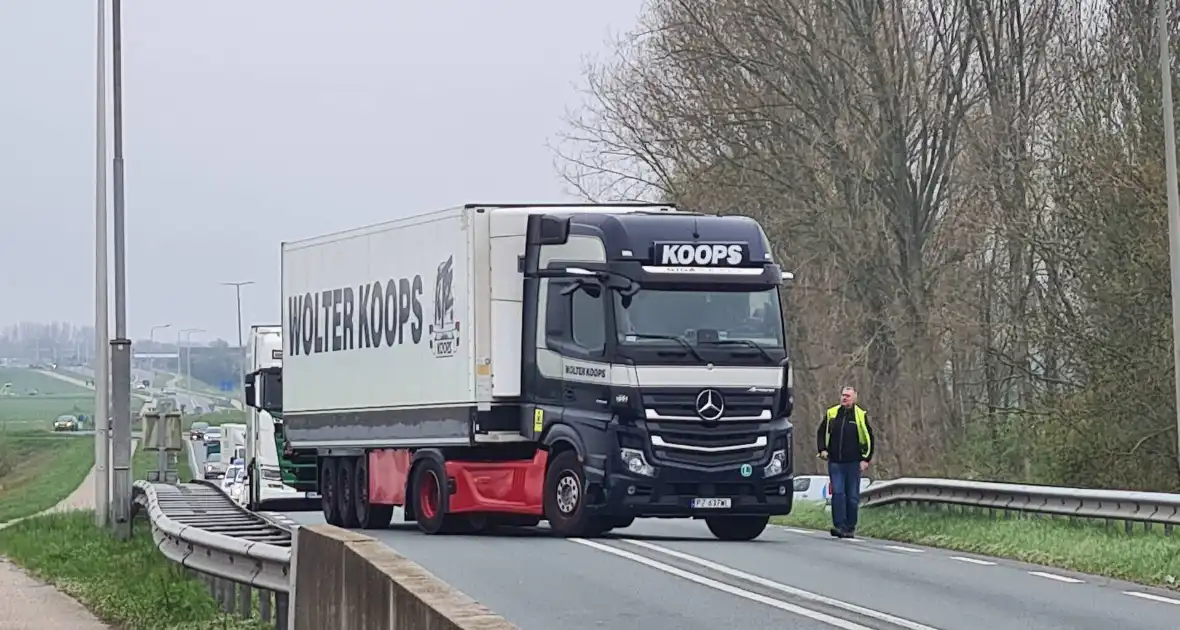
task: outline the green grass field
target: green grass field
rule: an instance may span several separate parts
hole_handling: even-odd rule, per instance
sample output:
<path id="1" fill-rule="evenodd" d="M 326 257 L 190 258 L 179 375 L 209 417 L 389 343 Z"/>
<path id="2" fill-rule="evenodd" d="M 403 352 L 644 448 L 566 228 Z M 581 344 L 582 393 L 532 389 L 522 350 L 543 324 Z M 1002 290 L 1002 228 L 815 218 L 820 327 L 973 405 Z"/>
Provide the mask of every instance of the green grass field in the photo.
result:
<path id="1" fill-rule="evenodd" d="M 94 464 L 94 441 L 92 437 L 40 432 L 10 433 L 0 435 L 0 523 L 38 513 L 55 505 L 70 495 L 82 482 Z"/>
<path id="2" fill-rule="evenodd" d="M 92 390 L 27 369 L 0 368 L 0 430 L 51 429 L 54 418 L 64 414 L 93 416 L 94 394 Z"/>
<path id="3" fill-rule="evenodd" d="M 116 627 L 139 630 L 260 630 L 266 627 L 262 622 L 238 620 L 221 613 L 203 583 L 187 575 L 180 566 L 166 559 L 157 549 L 146 521 L 136 521 L 132 541 L 121 543 L 108 533 L 95 527 L 93 511 L 78 511 L 31 518 L 0 532 L 0 553 L 26 569 L 34 576 L 48 582 L 77 599 L 97 616 Z"/>
<path id="4" fill-rule="evenodd" d="M 1106 527 L 1100 522 L 1039 518 L 991 519 L 984 515 L 959 513 L 941 509 L 924 510 L 898 506 L 861 509 L 858 533 L 862 536 L 943 548 L 1022 561 L 1180 590 L 1180 540 L 1175 536 L 1165 536 L 1160 526 L 1149 532 L 1123 533 L 1121 527 Z M 831 518 L 822 505 L 796 503 L 791 516 L 774 519 L 777 524 L 824 531 L 831 527 Z"/>
<path id="5" fill-rule="evenodd" d="M 132 464 L 133 476 L 135 480 L 148 479 L 148 471 L 157 470 L 158 462 L 156 452 L 137 449 L 133 456 Z M 176 468 L 179 473 L 181 483 L 191 481 L 191 472 L 188 457 L 188 451 L 187 446 L 180 450 L 177 456 Z"/>

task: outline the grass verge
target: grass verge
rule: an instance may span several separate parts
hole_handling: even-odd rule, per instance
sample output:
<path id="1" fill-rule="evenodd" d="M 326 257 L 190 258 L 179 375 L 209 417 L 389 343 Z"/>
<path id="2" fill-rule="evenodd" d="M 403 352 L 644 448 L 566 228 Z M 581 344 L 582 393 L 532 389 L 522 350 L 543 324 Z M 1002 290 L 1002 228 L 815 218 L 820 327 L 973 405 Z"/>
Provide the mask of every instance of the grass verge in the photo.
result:
<path id="1" fill-rule="evenodd" d="M 32 518 L 0 532 L 0 553 L 23 567 L 36 577 L 55 585 L 58 589 L 77 599 L 101 619 L 125 630 L 253 630 L 267 627 L 259 621 L 238 620 L 221 613 L 202 582 L 186 575 L 182 568 L 168 560 L 156 549 L 147 525 L 138 520 L 131 542 L 116 541 L 108 532 L 95 527 L 93 511 L 78 511 Z"/>
<path id="2" fill-rule="evenodd" d="M 40 432 L 0 434 L 0 523 L 38 513 L 55 505 L 67 497 L 80 486 L 94 464 L 94 437 L 73 436 Z"/>
<path id="3" fill-rule="evenodd" d="M 1125 535 L 1120 528 L 1104 526 L 1101 522 L 1038 518 L 993 519 L 981 514 L 963 514 L 943 509 L 923 510 L 911 507 L 888 506 L 860 510 L 858 534 L 868 537 L 949 549 L 1021 561 L 1180 590 L 1180 535 L 1164 536 L 1158 527 L 1153 531 Z M 831 516 L 821 505 L 796 503 L 790 516 L 774 519 L 777 524 L 809 529 L 826 530 L 831 527 Z"/>

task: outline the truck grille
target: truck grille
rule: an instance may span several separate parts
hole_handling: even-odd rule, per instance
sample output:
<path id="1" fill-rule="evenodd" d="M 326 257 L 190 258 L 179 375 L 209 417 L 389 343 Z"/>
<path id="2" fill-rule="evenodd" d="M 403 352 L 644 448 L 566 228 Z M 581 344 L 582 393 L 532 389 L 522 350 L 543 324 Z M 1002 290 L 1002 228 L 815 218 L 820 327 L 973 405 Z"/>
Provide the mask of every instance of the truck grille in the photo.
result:
<path id="1" fill-rule="evenodd" d="M 700 422 L 696 407 L 696 402 L 699 391 L 688 391 L 671 393 L 646 393 L 641 396 L 643 408 L 653 410 L 663 417 L 677 417 L 692 418 L 695 422 Z M 774 408 L 774 394 L 757 394 L 745 392 L 734 393 L 722 391 L 725 405 L 720 421 L 736 417 L 756 417 L 766 410 Z"/>
<path id="2" fill-rule="evenodd" d="M 742 449 L 711 452 L 682 448 L 689 447 L 713 448 L 753 444 L 763 433 L 756 432 L 725 430 L 720 427 L 711 428 L 686 426 L 671 427 L 666 423 L 658 424 L 649 422 L 648 427 L 651 435 L 660 437 L 668 446 L 652 445 L 652 455 L 658 461 L 696 466 L 704 468 L 723 467 L 761 461 L 767 457 L 772 444 Z"/>

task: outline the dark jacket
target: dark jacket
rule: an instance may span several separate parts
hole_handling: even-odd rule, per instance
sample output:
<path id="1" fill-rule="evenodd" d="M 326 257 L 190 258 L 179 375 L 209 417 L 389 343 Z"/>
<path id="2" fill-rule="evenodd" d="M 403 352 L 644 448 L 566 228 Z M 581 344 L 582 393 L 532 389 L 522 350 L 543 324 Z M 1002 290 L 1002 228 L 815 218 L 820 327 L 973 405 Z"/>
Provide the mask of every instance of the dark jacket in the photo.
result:
<path id="1" fill-rule="evenodd" d="M 866 413 L 865 425 L 868 431 L 870 447 L 867 454 L 863 456 L 859 437 L 856 428 L 853 408 L 841 407 L 832 423 L 830 443 L 826 443 L 828 430 L 828 422 L 826 412 L 817 430 L 817 452 L 828 450 L 828 461 L 838 463 L 850 463 L 864 461 L 871 461 L 875 453 L 876 443 L 871 424 Z"/>

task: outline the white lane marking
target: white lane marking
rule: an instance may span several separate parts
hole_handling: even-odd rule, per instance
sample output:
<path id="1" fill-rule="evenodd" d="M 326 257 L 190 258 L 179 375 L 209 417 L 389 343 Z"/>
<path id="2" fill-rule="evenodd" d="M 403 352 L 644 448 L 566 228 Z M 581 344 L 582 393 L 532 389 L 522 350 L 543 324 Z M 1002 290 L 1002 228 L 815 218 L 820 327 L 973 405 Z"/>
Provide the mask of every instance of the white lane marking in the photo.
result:
<path id="1" fill-rule="evenodd" d="M 1083 580 L 1073 578 L 1045 572 L 1035 571 L 1030 571 L 1029 574 L 1036 576 L 1054 580 L 1067 583 L 1083 583 Z"/>
<path id="2" fill-rule="evenodd" d="M 571 538 L 570 541 L 630 560 L 688 581 L 807 618 L 845 630 L 873 630 L 872 628 L 846 620 L 733 586 L 636 554 L 591 540 Z"/>
<path id="3" fill-rule="evenodd" d="M 1176 599 L 1142 592 L 1124 591 L 1123 594 L 1148 600 L 1171 604 L 1176 605 L 1180 605 L 1180 599 Z"/>
<path id="4" fill-rule="evenodd" d="M 641 540 L 621 539 L 619 541 L 634 545 L 697 565 L 716 572 L 747 581 L 793 596 L 829 606 L 895 625 L 910 630 L 937 630 L 936 628 L 902 618 L 883 612 L 863 607 L 784 584 L 685 553 Z"/>
<path id="5" fill-rule="evenodd" d="M 783 530 L 794 533 L 799 534 L 812 535 L 816 533 L 815 531 L 796 528 L 790 527 L 781 527 Z"/>
<path id="6" fill-rule="evenodd" d="M 892 550 L 905 552 L 912 553 L 925 553 L 925 550 L 894 545 L 885 545 L 884 547 Z"/>
<path id="7" fill-rule="evenodd" d="M 960 556 L 951 556 L 951 559 L 963 562 L 985 566 L 995 566 L 997 563 L 989 561 L 973 558 Z"/>

